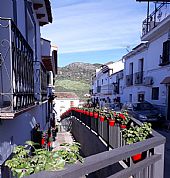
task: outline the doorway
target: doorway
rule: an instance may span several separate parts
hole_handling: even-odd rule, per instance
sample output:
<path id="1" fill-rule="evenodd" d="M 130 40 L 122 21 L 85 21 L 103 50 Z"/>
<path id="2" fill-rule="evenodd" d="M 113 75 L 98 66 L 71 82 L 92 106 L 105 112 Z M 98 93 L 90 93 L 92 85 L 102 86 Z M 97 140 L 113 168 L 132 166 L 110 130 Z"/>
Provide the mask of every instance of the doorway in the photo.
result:
<path id="1" fill-rule="evenodd" d="M 167 103 L 167 119 L 170 120 L 170 84 L 168 87 L 168 95 L 167 98 L 168 96 L 167 100 L 168 98 Z"/>

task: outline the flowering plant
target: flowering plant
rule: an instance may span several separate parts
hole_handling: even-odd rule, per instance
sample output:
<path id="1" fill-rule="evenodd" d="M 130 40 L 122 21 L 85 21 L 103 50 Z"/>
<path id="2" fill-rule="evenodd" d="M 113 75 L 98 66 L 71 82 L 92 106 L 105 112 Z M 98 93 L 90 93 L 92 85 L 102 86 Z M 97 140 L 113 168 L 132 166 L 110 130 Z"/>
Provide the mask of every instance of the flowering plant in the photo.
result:
<path id="1" fill-rule="evenodd" d="M 119 123 L 122 125 L 127 125 L 129 123 L 130 119 L 130 117 L 127 112 L 121 112 L 123 113 L 118 112 L 116 113 L 115 114 L 116 119 L 118 122 Z"/>

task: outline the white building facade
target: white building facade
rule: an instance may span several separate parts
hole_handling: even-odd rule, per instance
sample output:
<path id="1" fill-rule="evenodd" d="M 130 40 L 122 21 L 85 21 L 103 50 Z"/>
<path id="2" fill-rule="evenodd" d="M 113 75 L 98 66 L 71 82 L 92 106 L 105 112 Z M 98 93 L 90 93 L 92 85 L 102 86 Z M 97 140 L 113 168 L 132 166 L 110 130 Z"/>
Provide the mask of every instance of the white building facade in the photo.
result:
<path id="1" fill-rule="evenodd" d="M 60 117 L 62 114 L 63 113 L 69 109 L 69 108 L 74 107 L 78 107 L 80 103 L 80 101 L 78 97 L 75 93 L 71 92 L 55 92 L 54 95 L 55 95 L 54 104 L 55 105 L 54 110 L 56 114 L 56 120 L 59 121 L 60 121 Z"/>
<path id="2" fill-rule="evenodd" d="M 133 49 L 133 50 L 123 57 L 125 61 L 125 80 L 126 86 L 124 90 L 125 95 L 124 96 L 124 102 L 132 102 L 147 101 L 151 103 L 157 107 L 169 120 L 170 118 L 170 58 L 170 4 L 162 4 L 156 7 L 160 10 L 155 9 L 155 11 L 148 15 L 148 23 L 143 22 L 142 41 L 145 41 L 145 43 L 142 43 Z M 158 15 L 162 15 L 158 20 Z M 150 18 L 154 16 L 156 18 Z"/>
<path id="3" fill-rule="evenodd" d="M 157 107 L 167 119 L 170 119 L 170 4 L 164 3 L 155 3 L 155 9 L 153 12 L 149 12 L 149 8 L 148 11 L 147 18 L 143 21 L 141 43 L 134 48 L 129 53 L 122 57 L 122 61 L 124 61 L 123 67 L 116 67 L 118 61 L 112 64 L 106 65 L 102 68 L 107 68 L 107 70 L 103 72 L 101 68 L 97 70 L 95 75 L 92 79 L 92 88 L 91 86 L 92 100 L 98 102 L 101 107 L 105 105 L 111 101 L 118 98 L 118 101 L 122 103 L 129 102 L 136 102 L 147 101 L 151 103 Z M 119 71 L 114 71 L 115 68 Z M 124 68 L 123 72 L 121 70 Z"/>
<path id="4" fill-rule="evenodd" d="M 26 140 L 31 140 L 31 131 L 36 123 L 40 123 L 41 129 L 44 130 L 48 127 L 48 123 L 52 113 L 52 103 L 53 97 L 52 88 L 54 83 L 50 84 L 47 74 L 49 73 L 54 77 L 57 70 L 57 51 L 53 49 L 53 55 L 50 54 L 51 50 L 51 46 L 50 41 L 42 43 L 40 35 L 40 26 L 42 26 L 52 22 L 52 18 L 50 2 L 49 0 L 25 0 L 21 1 L 17 0 L 0 0 L 0 55 L 0 133 L 0 157 L 1 173 L 2 177 L 9 177 L 8 172 L 4 171 L 4 162 L 10 156 L 14 146 L 19 144 L 23 144 Z"/>
<path id="5" fill-rule="evenodd" d="M 119 100 L 120 102 L 120 95 L 122 95 L 123 89 L 122 91 L 123 85 L 122 79 L 123 81 L 123 71 L 124 65 L 121 59 L 120 61 L 105 63 L 107 64 L 102 65 L 101 68 L 96 70 L 96 73 L 94 77 L 93 75 L 92 81 L 91 92 L 92 102 L 100 106 L 101 107 L 109 107 L 115 100 Z M 119 92 L 120 90 L 121 87 L 121 92 Z"/>

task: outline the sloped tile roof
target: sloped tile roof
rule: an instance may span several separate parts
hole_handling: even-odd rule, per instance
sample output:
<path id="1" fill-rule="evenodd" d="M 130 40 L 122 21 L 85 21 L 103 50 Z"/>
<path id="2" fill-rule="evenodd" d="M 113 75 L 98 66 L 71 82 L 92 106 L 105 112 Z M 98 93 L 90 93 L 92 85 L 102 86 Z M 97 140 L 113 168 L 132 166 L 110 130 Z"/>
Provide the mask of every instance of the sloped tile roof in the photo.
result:
<path id="1" fill-rule="evenodd" d="M 55 97 L 65 99 L 63 98 L 69 99 L 70 98 L 75 99 L 79 99 L 77 95 L 75 93 L 71 92 L 56 92 L 54 93 Z"/>

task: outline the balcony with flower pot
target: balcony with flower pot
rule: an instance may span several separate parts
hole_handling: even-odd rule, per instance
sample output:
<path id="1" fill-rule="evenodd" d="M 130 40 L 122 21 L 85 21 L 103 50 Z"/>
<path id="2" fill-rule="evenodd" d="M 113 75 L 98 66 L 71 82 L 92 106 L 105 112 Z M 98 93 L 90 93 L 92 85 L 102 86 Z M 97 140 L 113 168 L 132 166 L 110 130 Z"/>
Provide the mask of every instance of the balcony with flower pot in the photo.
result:
<path id="1" fill-rule="evenodd" d="M 110 168 L 107 175 L 108 177 L 111 176 L 114 178 L 121 177 L 139 176 L 139 174 L 143 178 L 149 178 L 151 175 L 155 178 L 163 178 L 164 164 L 164 152 L 165 138 L 153 130 L 151 128 L 150 124 L 143 123 L 143 124 L 134 118 L 132 118 L 125 112 L 119 112 L 99 109 L 96 111 L 92 108 L 72 108 L 62 114 L 62 119 L 69 118 L 72 123 L 72 128 L 71 132 L 76 140 L 82 144 L 82 150 L 84 154 L 89 149 L 93 150 L 84 160 L 83 164 L 76 164 L 62 171 L 58 172 L 41 172 L 38 174 L 41 178 L 45 178 L 45 176 L 53 176 L 58 177 L 62 175 L 63 177 L 67 177 L 69 172 L 69 176 L 73 178 L 83 176 L 87 174 L 101 170 L 103 168 L 107 169 L 107 166 L 113 166 L 113 167 L 117 164 L 121 165 L 122 170 L 117 170 L 113 173 Z M 93 112 L 98 112 L 98 117 L 96 118 L 87 113 L 87 111 L 91 112 L 93 109 Z M 100 121 L 100 116 L 104 116 L 104 121 Z M 114 121 L 113 125 L 108 124 L 110 120 Z M 33 178 L 37 176 L 36 174 L 29 176 Z M 100 146 L 103 147 L 101 152 Z M 126 127 L 122 127 L 123 124 Z M 98 143 L 100 140 L 100 144 Z"/>

